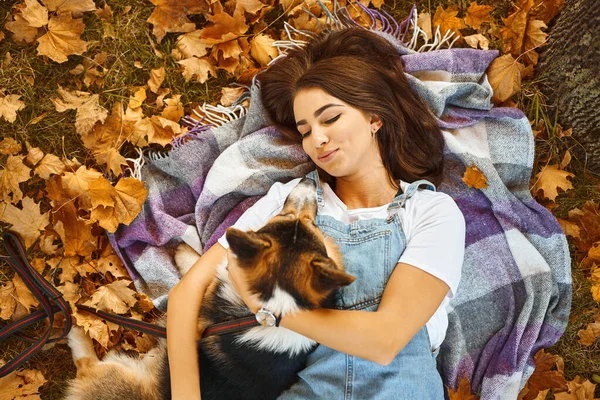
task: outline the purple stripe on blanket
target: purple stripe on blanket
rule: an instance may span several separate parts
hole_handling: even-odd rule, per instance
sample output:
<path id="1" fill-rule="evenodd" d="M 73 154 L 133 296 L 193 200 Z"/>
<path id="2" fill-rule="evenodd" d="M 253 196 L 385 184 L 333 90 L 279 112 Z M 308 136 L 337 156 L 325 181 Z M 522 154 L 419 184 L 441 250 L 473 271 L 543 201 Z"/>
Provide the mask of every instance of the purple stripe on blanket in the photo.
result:
<path id="1" fill-rule="evenodd" d="M 441 118 L 437 120 L 441 129 L 456 129 L 473 125 L 485 118 L 492 119 L 499 119 L 503 118 L 518 119 L 525 118 L 525 116 L 521 110 L 515 108 L 505 107 L 495 107 L 490 110 L 479 110 L 459 108 L 453 107 L 443 114 Z"/>
<path id="2" fill-rule="evenodd" d="M 487 51 L 472 49 L 446 49 L 432 52 L 411 54 L 402 56 L 405 72 L 429 71 L 440 70 L 446 71 L 454 74 L 467 73 L 483 73 L 489 65 L 498 55 L 498 51 L 494 50 Z"/>
<path id="3" fill-rule="evenodd" d="M 236 222 L 246 210 L 256 203 L 262 196 L 254 196 L 247 198 L 238 204 L 236 206 L 227 216 L 224 220 L 215 230 L 213 234 L 207 242 L 205 246 L 204 251 L 206 251 L 215 244 L 222 235 L 225 234 L 226 230 Z"/>

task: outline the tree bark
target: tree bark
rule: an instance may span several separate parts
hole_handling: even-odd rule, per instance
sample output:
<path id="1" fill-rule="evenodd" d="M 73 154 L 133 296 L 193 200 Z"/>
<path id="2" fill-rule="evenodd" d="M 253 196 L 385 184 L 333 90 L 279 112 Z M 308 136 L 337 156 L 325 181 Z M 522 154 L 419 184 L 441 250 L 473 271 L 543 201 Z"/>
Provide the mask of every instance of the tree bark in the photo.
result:
<path id="1" fill-rule="evenodd" d="M 539 77 L 545 79 L 539 87 L 547 97 L 549 105 L 555 105 L 559 123 L 565 128 L 573 127 L 573 137 L 582 143 L 584 149 L 576 150 L 574 154 L 583 162 L 587 154 L 588 169 L 600 174 L 600 0 L 567 0 L 563 8 L 550 25 L 548 43 L 543 49 L 537 69 Z"/>

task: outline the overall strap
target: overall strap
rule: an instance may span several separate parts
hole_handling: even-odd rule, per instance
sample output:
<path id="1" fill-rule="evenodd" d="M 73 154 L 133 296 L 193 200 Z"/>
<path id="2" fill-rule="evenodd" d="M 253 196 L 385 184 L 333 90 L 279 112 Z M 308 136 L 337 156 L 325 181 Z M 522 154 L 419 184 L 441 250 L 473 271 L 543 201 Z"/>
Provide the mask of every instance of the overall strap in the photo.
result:
<path id="1" fill-rule="evenodd" d="M 433 191 L 437 191 L 435 185 L 427 180 L 422 179 L 411 183 L 407 188 L 405 192 L 398 194 L 390 204 L 387 209 L 388 213 L 387 222 L 391 222 L 398 210 L 404 206 L 407 200 L 413 196 L 417 191 L 420 186 L 425 185 L 425 189 Z"/>
<path id="2" fill-rule="evenodd" d="M 316 185 L 317 197 L 318 210 L 322 209 L 325 205 L 323 195 L 323 191 L 318 173 L 318 170 L 315 169 L 307 174 L 306 177 L 315 181 Z"/>

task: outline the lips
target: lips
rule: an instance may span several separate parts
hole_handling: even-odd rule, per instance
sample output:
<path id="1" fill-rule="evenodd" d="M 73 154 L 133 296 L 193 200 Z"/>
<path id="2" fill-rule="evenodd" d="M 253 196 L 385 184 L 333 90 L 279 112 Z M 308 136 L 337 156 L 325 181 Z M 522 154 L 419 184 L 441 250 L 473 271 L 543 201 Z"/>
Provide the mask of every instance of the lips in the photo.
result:
<path id="1" fill-rule="evenodd" d="M 333 149 L 335 150 L 328 151 L 324 153 L 319 156 L 318 157 L 319 160 L 322 160 L 326 158 L 338 150 L 339 149 Z"/>

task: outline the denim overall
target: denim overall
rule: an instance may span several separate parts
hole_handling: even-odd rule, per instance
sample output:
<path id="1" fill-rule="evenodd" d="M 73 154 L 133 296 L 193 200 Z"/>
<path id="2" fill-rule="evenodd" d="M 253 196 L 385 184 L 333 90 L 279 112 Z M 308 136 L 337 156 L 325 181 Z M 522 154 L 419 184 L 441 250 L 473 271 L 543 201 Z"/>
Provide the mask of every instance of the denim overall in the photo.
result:
<path id="1" fill-rule="evenodd" d="M 299 381 L 281 395 L 278 399 L 321 399 L 334 400 L 417 399 L 421 400 L 444 399 L 443 383 L 436 368 L 435 356 L 432 352 L 426 325 L 410 341 L 389 365 L 384 366 L 319 345 L 310 355 L 305 369 L 299 372 Z M 352 284 L 339 290 L 336 300 L 336 309 L 376 311 L 388 279 L 406 246 L 406 239 L 396 212 L 423 184 L 428 189 L 435 191 L 435 186 L 424 179 L 410 184 L 404 194 L 400 190 L 388 208 L 388 218 L 361 220 L 346 224 L 326 215 L 319 215 L 324 204 L 323 193 L 317 171 L 313 170 L 306 176 L 316 181 L 319 210 L 315 222 L 322 232 L 336 241 L 344 260 L 346 271 L 357 278 Z"/>

